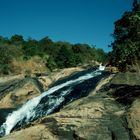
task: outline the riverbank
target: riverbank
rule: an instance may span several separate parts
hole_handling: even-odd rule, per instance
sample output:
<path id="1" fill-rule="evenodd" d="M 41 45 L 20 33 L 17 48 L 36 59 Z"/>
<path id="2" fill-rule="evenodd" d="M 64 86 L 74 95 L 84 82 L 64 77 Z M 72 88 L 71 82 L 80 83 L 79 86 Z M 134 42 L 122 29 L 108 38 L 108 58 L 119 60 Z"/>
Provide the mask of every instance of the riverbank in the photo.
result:
<path id="1" fill-rule="evenodd" d="M 15 108 L 22 105 L 30 99 L 39 95 L 43 92 L 47 90 L 50 85 L 59 79 L 69 76 L 77 72 L 84 70 L 84 68 L 80 67 L 76 67 L 74 68 L 70 68 L 64 69 L 54 72 L 44 75 L 36 76 L 34 75 L 30 77 L 26 77 L 26 75 L 16 75 L 12 76 L 0 77 L 0 109 L 7 108 Z"/>
<path id="2" fill-rule="evenodd" d="M 91 92 L 88 96 L 77 100 L 67 105 L 57 113 L 48 116 L 40 119 L 32 123 L 28 126 L 12 133 L 8 136 L 1 138 L 3 140 L 36 140 L 42 139 L 55 140 L 79 140 L 77 139 L 84 140 L 127 140 L 135 140 L 140 138 L 139 110 L 140 102 L 139 98 L 140 92 L 140 79 L 137 73 L 119 73 L 115 75 L 114 74 L 100 81 L 95 90 Z M 61 70 L 60 74 L 61 76 L 63 72 Z"/>

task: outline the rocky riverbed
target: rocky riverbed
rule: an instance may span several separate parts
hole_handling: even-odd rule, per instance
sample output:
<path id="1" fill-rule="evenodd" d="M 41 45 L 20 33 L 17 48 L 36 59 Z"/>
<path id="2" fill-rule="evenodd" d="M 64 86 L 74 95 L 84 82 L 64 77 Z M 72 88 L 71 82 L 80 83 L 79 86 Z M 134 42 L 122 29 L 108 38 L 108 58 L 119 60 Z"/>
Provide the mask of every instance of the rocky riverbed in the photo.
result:
<path id="1" fill-rule="evenodd" d="M 5 140 L 54 140 L 136 140 L 140 139 L 140 113 L 139 109 L 140 105 L 140 101 L 139 97 L 140 93 L 140 75 L 137 73 L 117 73 L 119 74 L 109 76 L 109 77 L 102 80 L 98 85 L 95 90 L 91 92 L 88 96 L 77 100 L 67 105 L 62 109 L 58 112 L 48 116 L 42 118 L 19 130 L 14 131 L 9 135 L 0 139 Z M 10 113 L 10 111 L 18 106 L 20 106 L 28 100 L 40 94 L 44 90 L 46 90 L 51 83 L 60 78 L 71 74 L 76 71 L 80 71 L 83 69 L 71 70 L 65 70 L 45 77 L 29 78 L 19 78 L 12 80 L 15 82 L 8 81 L 1 83 L 0 87 L 0 91 L 1 95 L 0 102 L 1 109 L 0 114 L 4 119 L 3 109 L 7 109 Z"/>
<path id="2" fill-rule="evenodd" d="M 35 76 L 28 77 L 25 75 L 8 76 L 4 77 L 0 77 L 0 107 L 1 109 L 6 108 L 14 108 L 23 104 L 28 100 L 41 94 L 42 92 L 47 90 L 50 85 L 59 79 L 60 79 L 80 71 L 84 70 L 83 68 L 77 67 L 75 68 L 69 68 L 60 70 L 56 72 L 53 72 L 51 73 L 38 76 L 33 75 Z"/>

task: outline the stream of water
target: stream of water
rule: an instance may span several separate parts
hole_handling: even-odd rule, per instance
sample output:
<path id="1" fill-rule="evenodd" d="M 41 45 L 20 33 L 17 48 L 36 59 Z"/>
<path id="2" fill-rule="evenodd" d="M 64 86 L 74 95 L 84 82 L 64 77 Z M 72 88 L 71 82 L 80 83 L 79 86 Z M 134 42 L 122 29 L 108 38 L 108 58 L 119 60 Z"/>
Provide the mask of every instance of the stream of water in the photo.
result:
<path id="1" fill-rule="evenodd" d="M 65 105 L 77 99 L 88 95 L 90 91 L 94 89 L 99 81 L 104 77 L 108 75 L 107 73 L 101 70 L 92 68 L 94 69 L 90 69 L 83 72 L 81 72 L 63 80 L 61 80 L 57 82 L 49 89 L 43 93 L 39 96 L 32 99 L 27 102 L 20 108 L 7 115 L 6 120 L 0 127 L 0 136 L 8 135 L 13 129 L 17 128 L 30 123 L 31 122 L 37 119 L 57 111 Z"/>

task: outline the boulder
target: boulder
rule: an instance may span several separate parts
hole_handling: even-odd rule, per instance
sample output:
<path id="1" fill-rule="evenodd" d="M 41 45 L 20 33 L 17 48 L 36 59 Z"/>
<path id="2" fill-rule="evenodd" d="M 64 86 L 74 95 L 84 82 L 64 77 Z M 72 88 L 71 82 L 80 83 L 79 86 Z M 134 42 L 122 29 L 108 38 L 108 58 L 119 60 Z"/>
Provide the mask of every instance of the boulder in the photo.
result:
<path id="1" fill-rule="evenodd" d="M 127 114 L 127 119 L 129 130 L 130 128 L 133 132 L 137 140 L 139 140 L 140 138 L 140 108 L 139 110 L 140 106 L 140 99 L 136 99 L 132 104 L 132 105 L 129 110 Z"/>
<path id="2" fill-rule="evenodd" d="M 59 70 L 60 71 L 53 72 L 48 75 L 44 76 L 40 76 L 38 79 L 42 84 L 44 86 L 44 90 L 47 90 L 50 85 L 56 81 L 68 76 L 69 76 L 77 72 L 79 72 L 85 69 L 81 68 L 82 67 L 74 67 L 72 68 L 67 68 Z"/>
<path id="3" fill-rule="evenodd" d="M 107 92 L 97 90 L 99 91 L 94 91 L 88 96 L 77 100 L 67 105 L 62 109 L 58 112 L 40 119 L 34 122 L 29 126 L 21 129 L 22 130 L 16 131 L 15 131 L 9 135 L 2 138 L 0 139 L 3 140 L 10 140 L 14 139 L 19 140 L 24 140 L 28 139 L 37 140 L 41 139 L 42 140 L 48 139 L 49 140 L 110 140 L 114 139 L 119 140 L 132 140 L 129 135 L 129 132 L 124 124 L 125 124 L 125 120 L 123 117 L 125 111 L 123 107 L 123 106 L 117 104 L 114 99 L 107 95 Z M 105 84 L 104 80 L 103 82 L 102 80 L 103 85 Z M 105 81 L 108 82 L 108 80 Z"/>
<path id="4" fill-rule="evenodd" d="M 7 87 L 6 86 L 5 91 L 3 91 L 3 97 L 2 95 L 2 91 L 1 93 L 0 108 L 16 108 L 20 106 L 32 98 L 37 96 L 40 95 L 40 90 L 35 84 L 33 81 L 33 79 L 26 79 L 19 81 L 14 84 L 9 84 L 9 86 L 8 85 L 5 85 L 9 87 Z M 12 87 L 13 85 L 13 89 Z"/>
<path id="5" fill-rule="evenodd" d="M 108 65 L 105 69 L 105 70 L 110 72 L 113 73 L 118 73 L 119 71 L 117 67 L 109 66 Z"/>
<path id="6" fill-rule="evenodd" d="M 29 125 L 23 127 L 18 130 L 16 130 L 9 135 L 4 137 L 0 138 L 0 140 L 27 140 L 25 139 L 32 140 L 46 140 L 44 139 L 53 140 L 133 140 L 140 139 L 140 118 L 139 120 L 140 113 L 139 109 L 140 103 L 139 94 L 140 84 L 140 80 L 136 73 L 119 73 L 116 75 L 112 75 L 105 79 L 101 80 L 97 86 L 94 91 L 93 91 L 86 97 L 77 100 L 68 104 L 64 107 L 58 112 L 44 117 L 37 120 L 33 122 Z M 71 72 L 60 71 L 56 73 L 59 75 L 49 75 L 49 77 L 41 77 L 40 80 L 47 88 L 54 80 L 62 78 L 62 77 L 70 74 L 74 72 Z M 20 92 L 20 97 L 25 96 L 28 100 L 28 94 Z M 28 90 L 32 87 L 28 82 L 28 85 L 24 84 L 24 89 L 27 85 Z M 23 103 L 20 99 L 19 105 Z M 18 96 L 19 92 L 15 93 L 15 95 Z M 10 93 L 6 95 L 9 97 Z M 124 104 L 124 102 L 125 101 L 128 103 Z M 37 95 L 38 93 L 34 94 Z"/>

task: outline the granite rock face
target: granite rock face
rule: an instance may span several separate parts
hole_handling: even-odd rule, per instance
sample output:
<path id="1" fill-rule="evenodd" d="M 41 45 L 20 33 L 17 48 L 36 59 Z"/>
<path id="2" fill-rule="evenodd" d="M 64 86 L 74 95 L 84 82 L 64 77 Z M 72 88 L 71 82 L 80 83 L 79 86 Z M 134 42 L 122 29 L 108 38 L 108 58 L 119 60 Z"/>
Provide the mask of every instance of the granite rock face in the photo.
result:
<path id="1" fill-rule="evenodd" d="M 2 84 L 4 85 L 0 85 L 0 108 L 15 108 L 20 106 L 26 102 L 30 99 L 37 96 L 41 93 L 43 89 L 41 89 L 41 85 L 37 84 L 37 81 L 39 80 L 32 78 L 22 78 L 24 79 L 19 79 L 12 81 L 4 83 Z"/>
<path id="2" fill-rule="evenodd" d="M 107 95 L 107 92 L 101 91 L 97 91 L 97 88 L 96 91 L 94 91 L 88 96 L 75 101 L 67 105 L 59 112 L 40 119 L 34 122 L 28 127 L 12 133 L 8 136 L 1 138 L 3 140 L 10 140 L 14 139 L 19 140 L 26 140 L 24 139 L 33 140 L 37 140 L 41 139 L 41 140 L 45 139 L 52 140 L 133 140 L 127 128 L 127 124 L 125 120 L 124 115 L 125 111 L 123 106 L 117 103 L 114 99 L 114 98 Z M 100 86 L 105 84 L 108 80 L 106 78 L 104 82 L 104 80 L 99 84 Z"/>
<path id="3" fill-rule="evenodd" d="M 47 90 L 50 85 L 57 80 L 63 78 L 72 74 L 83 70 L 83 68 L 78 68 L 70 68 L 64 69 L 60 71 L 51 73 L 51 74 L 45 76 L 33 77 L 25 77 L 24 75 L 10 76 L 4 77 L 0 77 L 0 109 L 7 108 L 15 108 L 20 106 L 29 100 L 39 95 L 44 91 Z"/>
<path id="4" fill-rule="evenodd" d="M 140 109 L 139 111 L 140 105 L 140 73 L 132 73 L 128 72 L 126 73 L 120 73 L 115 76 L 110 83 L 110 87 L 109 87 L 113 96 L 115 100 L 126 108 L 125 111 L 127 113 L 125 113 L 128 129 L 130 132 L 131 130 L 131 137 L 133 134 L 133 139 L 139 140 L 140 138 Z"/>
<path id="5" fill-rule="evenodd" d="M 115 76 L 114 75 L 101 81 L 93 92 L 92 92 L 86 97 L 82 98 L 70 103 L 63 108 L 58 112 L 48 116 L 40 119 L 21 129 L 13 132 L 10 135 L 0 138 L 2 140 L 136 140 L 140 139 L 140 113 L 139 108 L 140 104 L 139 95 L 139 80 L 138 76 L 136 81 L 133 75 L 137 76 L 133 73 L 127 74 L 122 74 L 120 73 Z"/>
<path id="6" fill-rule="evenodd" d="M 125 128 L 125 121 L 123 117 L 124 111 L 122 107 L 117 105 L 114 101 L 114 100 L 110 98 L 104 93 L 102 93 L 103 95 L 101 96 L 97 95 L 84 98 L 72 103 L 67 106 L 61 111 L 55 114 L 42 119 L 40 122 L 41 124 L 45 124 L 48 129 L 53 133 L 55 133 L 60 140 L 64 140 L 66 139 L 71 140 L 75 139 L 92 140 L 110 140 L 114 139 L 123 140 L 129 140 L 130 138 L 129 133 L 127 130 L 127 125 Z"/>
<path id="7" fill-rule="evenodd" d="M 140 138 L 140 99 L 136 99 L 133 103 L 127 114 L 127 118 L 128 126 L 133 132 L 137 140 L 138 139 L 139 140 Z"/>

